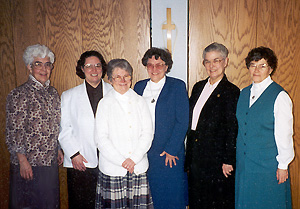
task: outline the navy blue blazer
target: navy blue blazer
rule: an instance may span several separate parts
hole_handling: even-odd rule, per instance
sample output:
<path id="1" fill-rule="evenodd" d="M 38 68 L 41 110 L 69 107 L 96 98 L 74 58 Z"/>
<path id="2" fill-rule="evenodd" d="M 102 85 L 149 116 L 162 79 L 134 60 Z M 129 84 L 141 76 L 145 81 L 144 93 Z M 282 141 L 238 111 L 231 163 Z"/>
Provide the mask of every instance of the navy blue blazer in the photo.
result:
<path id="1" fill-rule="evenodd" d="M 166 83 L 162 89 L 157 101 L 155 113 L 155 132 L 153 144 L 149 154 L 154 151 L 159 154 L 164 151 L 176 157 L 180 152 L 181 154 L 183 148 L 185 135 L 188 128 L 189 120 L 189 101 L 184 81 L 170 77 L 166 77 Z M 145 88 L 149 79 L 139 81 L 139 82 L 135 84 L 134 90 L 140 95 L 142 95 Z M 159 137 L 159 142 L 154 140 Z"/>
<path id="2" fill-rule="evenodd" d="M 184 82 L 178 79 L 170 77 L 166 77 L 166 81 L 158 98 L 155 111 L 155 131 L 152 145 L 148 153 L 149 165 L 148 175 L 152 196 L 153 196 L 154 208 L 181 208 L 185 208 L 186 186 L 186 175 L 184 172 L 184 165 L 185 155 L 184 142 L 189 122 L 189 102 L 185 84 Z M 165 156 L 161 157 L 160 154 L 164 151 L 173 156 L 178 156 L 179 160 L 176 161 L 177 165 L 170 168 L 169 165 L 165 167 Z M 136 82 L 134 89 L 139 95 L 142 95 L 149 79 Z"/>

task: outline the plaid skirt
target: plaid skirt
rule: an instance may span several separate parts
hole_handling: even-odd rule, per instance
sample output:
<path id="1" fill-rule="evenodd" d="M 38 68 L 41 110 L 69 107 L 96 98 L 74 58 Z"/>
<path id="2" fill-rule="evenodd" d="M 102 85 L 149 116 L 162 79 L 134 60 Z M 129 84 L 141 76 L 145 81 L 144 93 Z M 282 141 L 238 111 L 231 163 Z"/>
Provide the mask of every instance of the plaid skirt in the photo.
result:
<path id="1" fill-rule="evenodd" d="M 96 209 L 101 208 L 121 208 L 128 209 L 126 208 L 152 209 L 153 207 L 152 197 L 150 191 L 149 185 L 146 173 L 140 174 L 141 175 L 130 174 L 129 172 L 124 176 L 110 176 L 103 174 L 100 170 L 98 178 L 96 194 Z"/>

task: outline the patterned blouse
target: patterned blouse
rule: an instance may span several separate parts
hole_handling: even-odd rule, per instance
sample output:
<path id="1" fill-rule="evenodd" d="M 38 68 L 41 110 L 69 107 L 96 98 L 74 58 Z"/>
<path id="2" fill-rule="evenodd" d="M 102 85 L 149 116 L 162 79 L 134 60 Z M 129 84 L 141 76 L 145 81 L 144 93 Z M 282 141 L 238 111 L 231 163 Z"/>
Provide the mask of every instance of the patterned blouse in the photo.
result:
<path id="1" fill-rule="evenodd" d="M 60 98 L 56 89 L 47 82 L 45 87 L 32 76 L 30 74 L 28 81 L 20 86 L 11 91 L 7 97 L 6 108 L 6 143 L 11 156 L 11 163 L 17 165 L 19 164 L 16 153 L 24 154 L 31 166 L 50 166 L 54 160 L 57 161 L 58 140 L 60 117 Z"/>

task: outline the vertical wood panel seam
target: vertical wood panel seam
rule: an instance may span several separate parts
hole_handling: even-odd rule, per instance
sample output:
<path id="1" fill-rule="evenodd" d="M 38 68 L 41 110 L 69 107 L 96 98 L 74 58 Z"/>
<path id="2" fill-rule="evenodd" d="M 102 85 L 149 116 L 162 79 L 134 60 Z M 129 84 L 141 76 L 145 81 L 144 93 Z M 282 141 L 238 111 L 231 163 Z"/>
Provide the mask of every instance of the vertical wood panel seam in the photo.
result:
<path id="1" fill-rule="evenodd" d="M 13 18 L 11 18 L 11 21 L 10 21 L 12 29 L 12 36 L 13 52 L 14 60 L 13 58 L 14 62 L 14 71 L 15 75 L 14 80 L 14 85 L 16 88 L 17 84 L 17 78 L 16 74 L 17 76 L 16 57 L 17 57 L 15 51 L 15 24 L 16 14 L 16 10 L 14 6 L 15 6 L 15 1 L 13 0 L 14 1 L 9 1 L 10 11 L 14 12 L 13 13 Z"/>
<path id="2" fill-rule="evenodd" d="M 255 42 L 256 40 L 255 46 L 258 46 L 258 19 L 259 11 L 258 13 L 259 5 L 259 0 L 256 1 L 257 6 L 256 17 L 256 27 L 255 25 L 256 29 L 256 35 Z"/>

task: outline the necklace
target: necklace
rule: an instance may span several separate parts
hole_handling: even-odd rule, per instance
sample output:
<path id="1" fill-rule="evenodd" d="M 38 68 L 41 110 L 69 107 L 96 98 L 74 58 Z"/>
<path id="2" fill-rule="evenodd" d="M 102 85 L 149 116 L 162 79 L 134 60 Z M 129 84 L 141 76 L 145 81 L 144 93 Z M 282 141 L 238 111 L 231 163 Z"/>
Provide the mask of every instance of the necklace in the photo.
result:
<path id="1" fill-rule="evenodd" d="M 155 98 L 157 96 L 157 99 L 159 95 L 161 91 L 161 90 L 164 85 L 162 85 L 158 91 L 158 92 L 156 96 L 153 96 L 153 94 L 150 81 L 148 81 L 149 83 L 148 82 L 151 93 L 152 98 L 151 103 L 154 103 L 156 101 Z"/>

